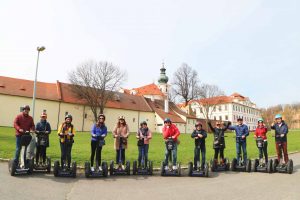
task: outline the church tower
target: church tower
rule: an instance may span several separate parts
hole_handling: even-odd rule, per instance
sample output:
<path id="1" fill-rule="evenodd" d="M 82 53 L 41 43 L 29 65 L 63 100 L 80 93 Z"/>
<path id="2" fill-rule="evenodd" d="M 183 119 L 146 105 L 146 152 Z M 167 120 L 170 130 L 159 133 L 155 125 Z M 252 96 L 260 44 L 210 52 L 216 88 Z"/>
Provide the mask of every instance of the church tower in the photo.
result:
<path id="1" fill-rule="evenodd" d="M 165 96 L 164 99 L 165 103 L 164 104 L 164 108 L 165 108 L 164 110 L 167 114 L 169 111 L 169 101 L 168 96 L 170 87 L 169 86 L 171 85 L 168 85 L 169 78 L 168 77 L 166 74 L 166 69 L 164 65 L 164 63 L 162 63 L 162 68 L 160 70 L 160 76 L 158 80 L 158 86 L 161 91 Z"/>

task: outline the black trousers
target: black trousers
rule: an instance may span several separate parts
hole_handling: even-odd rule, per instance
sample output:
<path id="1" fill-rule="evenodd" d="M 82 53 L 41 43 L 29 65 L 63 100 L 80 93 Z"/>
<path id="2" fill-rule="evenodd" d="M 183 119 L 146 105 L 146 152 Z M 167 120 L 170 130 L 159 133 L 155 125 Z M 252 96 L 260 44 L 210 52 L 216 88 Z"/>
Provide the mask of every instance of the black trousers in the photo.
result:
<path id="1" fill-rule="evenodd" d="M 61 166 L 63 167 L 66 163 L 67 161 L 67 167 L 70 168 L 71 162 L 71 157 L 72 145 L 74 144 L 70 143 L 72 144 L 68 144 L 60 143 L 61 151 Z"/>
<path id="2" fill-rule="evenodd" d="M 263 148 L 259 148 L 259 158 L 262 159 L 263 158 L 263 154 L 265 158 L 265 162 L 268 163 L 268 154 L 267 150 L 268 142 L 266 141 L 264 141 L 264 145 Z"/>
<path id="3" fill-rule="evenodd" d="M 36 163 L 39 163 L 39 159 L 42 158 L 42 162 L 45 163 L 46 161 L 46 148 L 48 147 L 40 145 L 38 147 L 37 145 L 36 152 Z"/>
<path id="4" fill-rule="evenodd" d="M 116 150 L 116 163 L 119 163 L 119 159 L 121 158 L 121 161 L 124 166 L 125 162 L 125 149 L 120 149 L 122 150 Z"/>
<path id="5" fill-rule="evenodd" d="M 218 158 L 219 152 L 220 154 L 220 159 L 224 160 L 224 148 L 215 148 L 214 151 L 215 149 L 214 158 L 216 161 Z"/>
<path id="6" fill-rule="evenodd" d="M 99 146 L 99 141 L 91 141 L 91 166 L 95 165 L 94 164 L 94 158 L 96 153 L 96 166 L 100 166 L 101 164 L 101 157 L 102 147 Z"/>

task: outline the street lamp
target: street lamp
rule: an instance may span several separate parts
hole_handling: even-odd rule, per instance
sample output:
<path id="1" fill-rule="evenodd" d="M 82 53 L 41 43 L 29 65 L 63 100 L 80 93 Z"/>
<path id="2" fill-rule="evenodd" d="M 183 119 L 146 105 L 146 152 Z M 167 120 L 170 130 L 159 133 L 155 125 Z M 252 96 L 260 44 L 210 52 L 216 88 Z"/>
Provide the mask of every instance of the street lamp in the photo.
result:
<path id="1" fill-rule="evenodd" d="M 39 56 L 40 52 L 45 50 L 45 47 L 43 46 L 39 47 L 37 47 L 38 54 L 37 57 L 37 62 L 35 76 L 34 84 L 33 93 L 32 109 L 32 117 L 34 121 L 35 109 L 35 104 L 36 92 L 36 88 L 37 78 L 38 68 Z"/>

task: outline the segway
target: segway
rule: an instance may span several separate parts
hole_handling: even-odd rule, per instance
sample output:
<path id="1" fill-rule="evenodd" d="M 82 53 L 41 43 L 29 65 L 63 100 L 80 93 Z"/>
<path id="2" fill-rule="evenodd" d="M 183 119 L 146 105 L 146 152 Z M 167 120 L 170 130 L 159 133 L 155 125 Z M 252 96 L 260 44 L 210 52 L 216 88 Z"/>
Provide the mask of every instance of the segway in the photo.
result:
<path id="1" fill-rule="evenodd" d="M 291 159 L 288 160 L 287 164 L 283 163 L 282 154 L 283 156 L 283 148 L 281 143 L 279 143 L 279 150 L 281 153 L 281 158 L 280 160 L 276 159 L 274 160 L 273 167 L 273 172 L 285 173 L 292 174 L 293 172 L 293 160 Z M 277 136 L 275 137 L 279 137 L 281 136 Z"/>
<path id="2" fill-rule="evenodd" d="M 124 169 L 122 166 L 122 162 L 123 163 L 121 154 L 123 141 L 125 138 L 119 136 L 119 157 L 118 164 L 115 168 L 114 163 L 113 159 L 110 163 L 110 167 L 109 171 L 111 176 L 116 175 L 130 175 L 130 162 L 128 161 L 126 161 L 126 165 Z"/>
<path id="3" fill-rule="evenodd" d="M 19 137 L 21 137 L 21 148 L 24 148 L 23 155 L 21 155 L 24 159 L 24 166 L 21 167 L 20 161 L 16 161 L 13 159 L 10 160 L 8 164 L 9 171 L 11 176 L 19 175 L 24 174 L 32 174 L 33 168 L 33 160 L 31 159 L 27 159 L 26 156 L 26 150 L 31 141 L 32 137 L 30 134 L 30 131 L 27 131 Z"/>
<path id="4" fill-rule="evenodd" d="M 252 164 L 252 171 L 255 172 L 264 172 L 271 173 L 272 171 L 272 167 L 273 161 L 271 159 L 267 162 L 269 163 L 265 163 L 264 159 L 263 158 L 261 159 L 255 159 L 253 163 Z M 264 142 L 263 138 L 259 137 L 257 137 L 256 140 L 256 144 L 259 150 L 263 150 L 264 146 Z"/>
<path id="5" fill-rule="evenodd" d="M 181 176 L 181 164 L 179 163 L 177 163 L 177 169 L 175 170 L 173 170 L 172 165 L 169 165 L 167 170 L 166 168 L 167 164 L 163 161 L 161 165 L 161 176 Z M 166 148 L 168 152 L 169 158 L 166 159 L 169 159 L 169 163 L 172 163 L 172 149 L 173 151 L 175 144 L 175 142 L 170 136 L 165 143 L 166 144 Z"/>
<path id="6" fill-rule="evenodd" d="M 230 167 L 230 164 L 228 158 L 226 158 L 225 157 L 224 162 L 218 162 L 217 160 L 211 159 L 210 164 L 212 173 L 213 172 L 228 171 L 229 171 Z"/>
<path id="7" fill-rule="evenodd" d="M 197 168 L 193 168 L 193 164 L 194 163 L 190 162 L 188 164 L 188 175 L 191 177 L 209 177 L 209 168 L 208 163 L 206 163 L 204 164 L 204 168 L 201 168 L 201 166 L 197 165 Z"/>
<path id="8" fill-rule="evenodd" d="M 231 165 L 231 169 L 232 171 L 247 172 L 251 172 L 251 161 L 252 160 L 248 159 L 245 161 L 244 162 L 244 158 L 239 160 L 239 163 L 237 159 L 238 158 L 234 158 L 232 161 Z M 236 137 L 240 139 L 242 137 L 238 136 L 240 137 Z"/>
<path id="9" fill-rule="evenodd" d="M 147 165 L 146 166 L 145 153 L 144 148 L 142 148 L 142 155 L 141 166 L 137 166 L 137 162 L 136 159 L 133 163 L 133 175 L 153 175 L 153 162 L 151 161 L 147 161 Z"/>
<path id="10" fill-rule="evenodd" d="M 85 177 L 88 178 L 105 177 L 109 176 L 108 175 L 108 166 L 107 162 L 103 161 L 101 165 L 102 167 L 101 171 L 99 168 L 99 164 L 100 163 L 96 162 L 96 169 L 93 171 L 92 172 L 90 162 L 85 162 Z M 97 140 L 100 141 L 104 141 L 102 137 L 98 136 L 97 135 Z M 101 143 L 97 144 L 100 145 L 100 144 Z"/>
<path id="11" fill-rule="evenodd" d="M 76 178 L 77 165 L 76 162 L 72 162 L 71 166 L 69 169 L 67 165 L 67 160 L 63 160 L 64 163 L 59 164 L 61 163 L 59 161 L 55 161 L 54 163 L 54 167 L 53 172 L 55 177 L 71 177 Z M 64 145 L 66 145 L 66 135 L 64 135 Z"/>
<path id="12" fill-rule="evenodd" d="M 33 160 L 34 165 L 33 167 L 34 171 L 43 172 L 51 173 L 51 158 L 49 157 L 46 158 L 46 163 L 44 164 L 42 163 L 42 159 L 43 159 L 40 155 L 39 159 L 39 163 L 35 163 L 34 161 L 34 157 Z M 46 146 L 49 131 L 39 131 L 37 135 L 37 145 L 44 146 Z"/>

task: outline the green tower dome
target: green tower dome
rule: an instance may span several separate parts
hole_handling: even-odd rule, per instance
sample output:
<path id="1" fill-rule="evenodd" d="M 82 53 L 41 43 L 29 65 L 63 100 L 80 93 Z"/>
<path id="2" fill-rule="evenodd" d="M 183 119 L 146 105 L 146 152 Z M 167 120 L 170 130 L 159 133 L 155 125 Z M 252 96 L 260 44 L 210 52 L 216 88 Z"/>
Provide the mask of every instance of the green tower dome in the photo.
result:
<path id="1" fill-rule="evenodd" d="M 164 64 L 163 62 L 162 67 L 160 70 L 160 76 L 158 80 L 158 83 L 161 83 L 159 84 L 163 83 L 167 84 L 169 79 L 167 75 L 166 77 L 166 67 L 165 69 Z"/>

